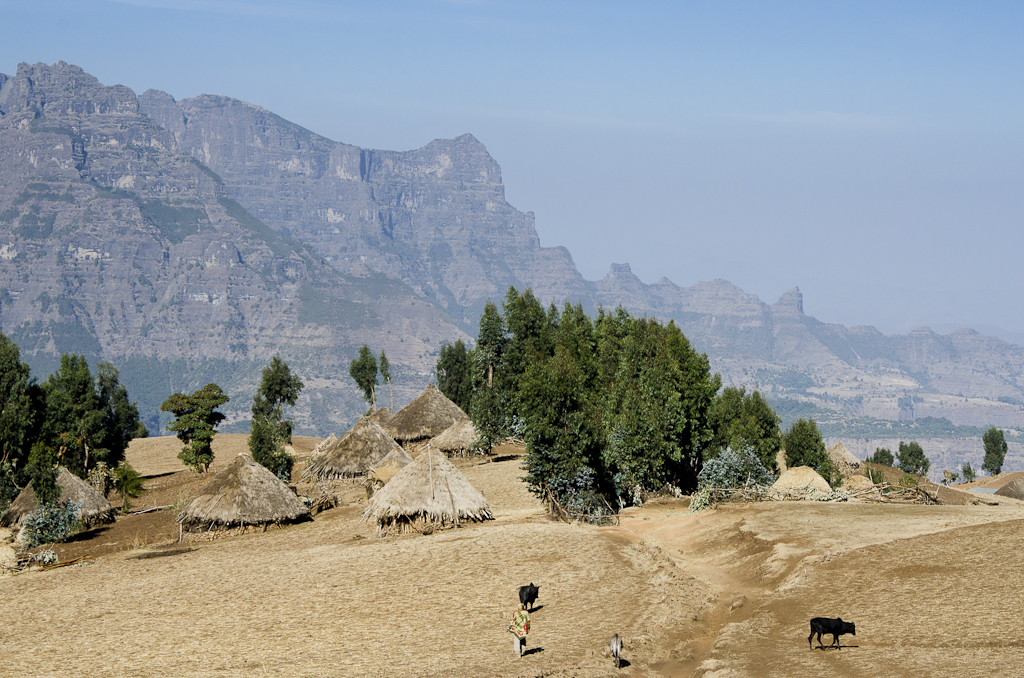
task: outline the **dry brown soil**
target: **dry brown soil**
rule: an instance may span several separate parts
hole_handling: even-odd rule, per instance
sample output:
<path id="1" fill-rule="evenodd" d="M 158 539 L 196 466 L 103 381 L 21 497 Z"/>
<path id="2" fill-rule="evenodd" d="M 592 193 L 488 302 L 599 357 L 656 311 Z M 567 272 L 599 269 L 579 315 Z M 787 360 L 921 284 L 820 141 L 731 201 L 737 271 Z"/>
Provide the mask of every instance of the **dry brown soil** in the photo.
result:
<path id="1" fill-rule="evenodd" d="M 0 629 L 0 656 L 11 675 L 184 676 L 716 676 L 1009 676 L 1020 665 L 1022 505 L 936 506 L 796 502 L 729 505 L 691 516 L 685 500 L 653 501 L 629 512 L 620 525 L 600 528 L 551 522 L 520 480 L 520 450 L 506 448 L 497 462 L 456 458 L 455 463 L 490 502 L 496 520 L 439 533 L 376 539 L 371 526 L 358 521 L 366 499 L 358 484 L 345 494 L 346 504 L 286 529 L 178 545 L 174 508 L 126 517 L 59 547 L 63 563 L 80 556 L 80 564 L 0 578 L 5 623 Z M 206 481 L 175 460 L 179 445 L 172 439 L 154 439 L 129 451 L 130 462 L 151 478 L 134 508 L 183 504 Z M 541 587 L 525 658 L 514 660 L 506 627 L 520 585 L 532 581 Z M 839 616 L 857 623 L 858 635 L 843 637 L 843 650 L 809 650 L 806 644 L 810 616 Z M 217 436 L 215 469 L 245 448 L 244 436 Z M 625 667 L 617 671 L 602 650 L 615 631 L 626 637 Z M 296 441 L 297 475 L 317 440 Z"/>

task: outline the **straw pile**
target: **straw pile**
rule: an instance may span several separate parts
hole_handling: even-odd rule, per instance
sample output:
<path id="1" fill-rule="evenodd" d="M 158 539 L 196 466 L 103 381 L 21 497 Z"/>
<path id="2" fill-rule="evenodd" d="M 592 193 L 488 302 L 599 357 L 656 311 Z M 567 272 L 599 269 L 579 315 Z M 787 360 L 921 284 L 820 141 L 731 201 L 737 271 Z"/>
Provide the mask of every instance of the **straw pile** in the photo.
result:
<path id="1" fill-rule="evenodd" d="M 423 454 L 402 469 L 381 489 L 374 494 L 362 516 L 363 521 L 377 521 L 377 536 L 385 536 L 393 531 L 398 533 L 414 531 L 427 534 L 435 530 L 456 526 L 461 522 L 491 520 L 492 516 L 487 501 L 451 463 L 438 451 L 428 448 Z"/>
<path id="2" fill-rule="evenodd" d="M 115 522 L 115 508 L 93 487 L 71 473 L 65 467 L 59 467 L 57 475 L 57 485 L 61 488 L 60 501 L 70 501 L 81 505 L 77 518 L 86 529 L 96 525 Z M 40 507 L 30 483 L 17 497 L 0 519 L 0 526 L 20 529 L 29 513 Z"/>
<path id="3" fill-rule="evenodd" d="M 402 448 L 376 423 L 370 417 L 362 416 L 353 427 L 339 438 L 334 438 L 330 445 L 320 444 L 310 458 L 302 477 L 321 481 L 350 478 L 362 475 L 371 469 L 390 453 Z"/>
<path id="4" fill-rule="evenodd" d="M 443 395 L 435 385 L 430 383 L 418 397 L 392 417 L 385 426 L 385 430 L 397 441 L 403 444 L 433 438 L 467 416 L 456 404 Z"/>
<path id="5" fill-rule="evenodd" d="M 771 486 L 771 490 L 787 494 L 800 493 L 810 494 L 816 492 L 827 494 L 831 491 L 829 484 L 812 468 L 805 466 L 799 466 L 788 470 L 782 474 L 776 482 Z"/>
<path id="6" fill-rule="evenodd" d="M 229 530 L 233 528 L 244 528 L 276 526 L 306 519 L 309 515 L 308 509 L 290 488 L 267 469 L 253 460 L 249 455 L 239 454 L 231 464 L 212 479 L 177 517 L 177 521 L 186 530 L 192 532 Z"/>
<path id="7" fill-rule="evenodd" d="M 431 446 L 449 455 L 459 454 L 465 456 L 479 437 L 477 430 L 469 418 L 465 418 L 455 423 L 431 440 Z"/>

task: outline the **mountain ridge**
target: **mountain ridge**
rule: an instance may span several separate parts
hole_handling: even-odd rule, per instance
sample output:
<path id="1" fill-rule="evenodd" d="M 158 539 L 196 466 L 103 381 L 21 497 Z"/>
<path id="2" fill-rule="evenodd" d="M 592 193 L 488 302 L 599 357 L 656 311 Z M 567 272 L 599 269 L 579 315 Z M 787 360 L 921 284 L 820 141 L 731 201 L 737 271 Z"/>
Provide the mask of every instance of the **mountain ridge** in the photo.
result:
<path id="1" fill-rule="evenodd" d="M 728 383 L 762 389 L 787 417 L 811 412 L 840 432 L 844 422 L 939 417 L 960 425 L 996 424 L 1019 432 L 1024 426 L 1024 348 L 965 329 L 942 335 L 923 329 L 887 336 L 873 327 L 824 323 L 804 313 L 802 292 L 795 286 L 772 305 L 722 279 L 682 287 L 663 277 L 649 286 L 634 275 L 628 263 L 613 263 L 600 281 L 585 280 L 565 247 L 541 247 L 533 213 L 519 211 L 506 201 L 500 166 L 472 134 L 435 140 L 413 151 L 383 151 L 332 141 L 256 105 L 214 94 L 179 100 L 154 88 L 137 96 L 125 86 L 106 87 L 75 65 L 20 64 L 16 77 L 0 75 L 0 325 L 39 366 L 75 333 L 97 357 L 194 362 L 198 374 L 230 372 L 229 382 L 241 392 L 255 383 L 254 370 L 276 350 L 311 374 L 299 431 L 326 433 L 348 422 L 361 409 L 355 387 L 346 383 L 347 352 L 364 342 L 386 350 L 403 378 L 400 397 L 410 399 L 427 382 L 440 341 L 471 337 L 486 300 L 500 301 L 509 286 L 530 287 L 544 303 L 580 302 L 589 311 L 621 305 L 632 313 L 674 320 Z M 239 404 L 232 421 L 245 422 L 246 408 Z M 106 300 L 129 301 L 124 310 Z"/>

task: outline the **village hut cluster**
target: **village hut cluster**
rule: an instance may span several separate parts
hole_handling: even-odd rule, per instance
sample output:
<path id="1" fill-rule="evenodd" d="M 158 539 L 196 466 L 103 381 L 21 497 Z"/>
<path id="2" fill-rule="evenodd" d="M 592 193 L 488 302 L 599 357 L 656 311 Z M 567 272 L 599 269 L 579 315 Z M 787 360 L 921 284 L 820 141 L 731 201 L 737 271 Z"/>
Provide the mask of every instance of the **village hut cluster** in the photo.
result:
<path id="1" fill-rule="evenodd" d="M 467 454 L 478 435 L 464 412 L 431 384 L 413 402 L 393 415 L 388 408 L 381 408 L 369 416 L 360 417 L 352 428 L 339 437 L 331 435 L 314 450 L 301 478 L 319 487 L 323 496 L 318 499 L 298 496 L 297 487 L 283 481 L 246 454 L 239 454 L 229 465 L 211 478 L 177 516 L 180 540 L 208 539 L 223 535 L 265 530 L 311 519 L 317 511 L 337 504 L 337 483 L 362 482 L 367 488 L 368 505 L 361 519 L 376 522 L 378 536 L 413 531 L 424 533 L 492 518 L 487 501 L 444 455 Z M 79 506 L 77 518 L 85 528 L 114 521 L 116 510 L 97 490 L 61 467 L 56 478 L 63 497 Z M 0 518 L 1 526 L 19 529 L 38 504 L 30 484 Z"/>

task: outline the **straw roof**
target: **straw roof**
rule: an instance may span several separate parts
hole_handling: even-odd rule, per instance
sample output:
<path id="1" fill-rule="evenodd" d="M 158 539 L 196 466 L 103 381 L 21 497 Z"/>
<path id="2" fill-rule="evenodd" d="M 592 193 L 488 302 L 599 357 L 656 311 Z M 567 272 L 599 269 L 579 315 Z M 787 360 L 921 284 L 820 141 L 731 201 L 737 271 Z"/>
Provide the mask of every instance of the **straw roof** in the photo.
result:
<path id="1" fill-rule="evenodd" d="M 234 461 L 205 485 L 200 492 L 178 516 L 176 520 L 188 529 L 205 528 L 221 529 L 236 526 L 250 526 L 289 523 L 307 518 L 310 512 L 291 489 L 271 472 L 246 454 L 239 454 Z"/>
<path id="2" fill-rule="evenodd" d="M 389 454 L 402 448 L 370 417 L 362 416 L 351 429 L 327 446 L 322 445 L 312 454 L 303 474 L 303 478 L 313 478 L 317 480 L 326 480 L 351 477 L 364 474 Z"/>
<path id="3" fill-rule="evenodd" d="M 395 440 L 400 442 L 421 440 L 435 437 L 453 424 L 467 416 L 456 404 L 443 395 L 435 385 L 429 384 L 419 396 L 393 416 L 386 424 L 385 429 Z"/>
<path id="4" fill-rule="evenodd" d="M 861 461 L 855 456 L 841 443 L 836 443 L 827 453 L 835 468 L 845 477 L 860 475 L 861 471 Z"/>
<path id="5" fill-rule="evenodd" d="M 466 453 L 479 438 L 477 430 L 470 419 L 466 418 L 458 421 L 431 440 L 431 445 L 435 448 L 447 453 L 459 452 Z"/>
<path id="6" fill-rule="evenodd" d="M 86 529 L 95 525 L 115 522 L 115 509 L 98 491 L 63 467 L 59 467 L 56 481 L 61 490 L 60 500 L 75 502 L 81 506 L 77 517 Z M 30 483 L 19 495 L 0 519 L 0 526 L 20 528 L 29 514 L 40 507 Z"/>
<path id="7" fill-rule="evenodd" d="M 441 452 L 430 448 L 391 478 L 384 487 L 375 493 L 363 513 L 361 520 L 376 520 L 378 536 L 384 535 L 394 529 L 400 532 L 409 530 L 424 531 L 454 526 L 463 521 L 480 521 L 493 519 L 487 501 Z"/>
<path id="8" fill-rule="evenodd" d="M 370 419 L 383 426 L 395 415 L 389 407 L 380 407 L 370 415 Z"/>
<path id="9" fill-rule="evenodd" d="M 1015 479 L 1006 484 L 995 492 L 996 495 L 1020 500 L 1024 500 L 1024 486 L 1019 479 Z"/>

